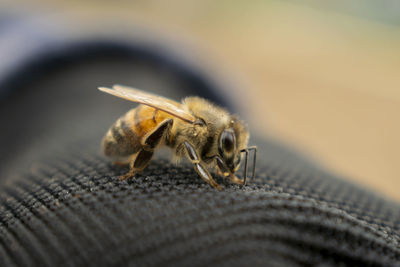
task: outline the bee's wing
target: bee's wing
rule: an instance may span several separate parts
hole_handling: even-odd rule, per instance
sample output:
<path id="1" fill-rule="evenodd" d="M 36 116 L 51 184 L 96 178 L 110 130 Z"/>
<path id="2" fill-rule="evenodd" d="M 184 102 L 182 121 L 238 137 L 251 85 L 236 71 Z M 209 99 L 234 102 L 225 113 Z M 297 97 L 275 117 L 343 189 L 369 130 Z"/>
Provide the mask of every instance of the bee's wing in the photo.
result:
<path id="1" fill-rule="evenodd" d="M 196 118 L 181 107 L 181 104 L 172 100 L 133 88 L 125 86 L 119 85 L 114 85 L 113 88 L 99 87 L 99 90 L 130 101 L 135 102 L 156 108 L 172 115 L 187 122 L 192 123 L 194 122 Z"/>

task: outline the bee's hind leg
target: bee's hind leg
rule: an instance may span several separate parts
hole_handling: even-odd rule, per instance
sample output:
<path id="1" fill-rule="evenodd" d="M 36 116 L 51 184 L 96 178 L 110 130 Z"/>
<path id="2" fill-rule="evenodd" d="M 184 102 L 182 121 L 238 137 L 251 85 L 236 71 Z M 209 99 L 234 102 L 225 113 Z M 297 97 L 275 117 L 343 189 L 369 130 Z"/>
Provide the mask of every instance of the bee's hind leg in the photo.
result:
<path id="1" fill-rule="evenodd" d="M 149 164 L 154 153 L 153 151 L 149 151 L 142 149 L 132 158 L 129 164 L 130 169 L 125 175 L 119 176 L 120 180 L 124 180 L 128 179 L 132 177 L 136 174 L 141 171 Z"/>
<path id="2" fill-rule="evenodd" d="M 173 123 L 173 119 L 167 119 L 160 123 L 157 128 L 148 134 L 143 140 L 142 144 L 142 148 L 131 160 L 129 164 L 130 170 L 124 176 L 120 176 L 120 180 L 124 180 L 132 177 L 139 172 L 141 172 L 150 162 L 153 156 L 155 148 L 158 146 L 162 138 Z"/>
<path id="3" fill-rule="evenodd" d="M 213 187 L 219 190 L 220 191 L 222 190 L 221 186 L 217 183 L 215 181 L 207 169 L 200 163 L 200 159 L 192 145 L 186 141 L 184 143 L 187 153 L 188 158 L 192 163 L 196 172 L 197 172 L 202 179 Z"/>
<path id="4" fill-rule="evenodd" d="M 121 161 L 117 160 L 119 161 L 114 161 L 113 164 L 117 166 L 124 166 L 129 165 L 130 161 L 130 160 L 125 161 Z"/>
<path id="5" fill-rule="evenodd" d="M 119 179 L 122 181 L 128 179 L 132 177 L 137 173 L 135 169 L 134 168 L 134 164 L 136 157 L 135 157 L 127 164 L 129 164 L 129 168 L 130 168 L 128 172 L 126 174 L 119 176 Z"/>

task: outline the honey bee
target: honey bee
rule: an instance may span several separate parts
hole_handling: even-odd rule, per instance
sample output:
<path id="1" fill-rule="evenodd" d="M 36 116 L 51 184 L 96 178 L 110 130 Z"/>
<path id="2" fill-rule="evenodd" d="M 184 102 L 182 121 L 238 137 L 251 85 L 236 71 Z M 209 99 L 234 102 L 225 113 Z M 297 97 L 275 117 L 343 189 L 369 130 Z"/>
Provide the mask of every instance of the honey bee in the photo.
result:
<path id="1" fill-rule="evenodd" d="M 112 88 L 98 87 L 100 91 L 141 104 L 130 110 L 113 124 L 102 140 L 102 148 L 105 155 L 113 159 L 115 164 L 129 164 L 130 170 L 124 175 L 119 178 L 122 180 L 127 179 L 142 171 L 150 162 L 155 151 L 162 146 L 166 146 L 172 149 L 176 163 L 183 157 L 187 157 L 200 177 L 211 186 L 221 191 L 221 186 L 215 181 L 208 169 L 215 167 L 216 173 L 234 183 L 246 185 L 249 151 L 254 150 L 252 175 L 254 179 L 257 147 L 247 147 L 249 132 L 243 123 L 236 115 L 231 115 L 224 109 L 219 107 L 200 97 L 186 97 L 181 103 L 136 89 L 115 84 Z M 239 179 L 235 174 L 239 167 L 243 153 L 245 154 L 244 179 Z"/>

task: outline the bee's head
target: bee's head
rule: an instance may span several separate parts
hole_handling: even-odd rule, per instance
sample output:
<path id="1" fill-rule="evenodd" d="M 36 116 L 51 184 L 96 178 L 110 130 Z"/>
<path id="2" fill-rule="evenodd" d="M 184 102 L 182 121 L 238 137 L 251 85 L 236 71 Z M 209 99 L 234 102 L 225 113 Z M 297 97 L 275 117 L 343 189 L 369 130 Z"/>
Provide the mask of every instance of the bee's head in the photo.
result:
<path id="1" fill-rule="evenodd" d="M 220 156 L 231 173 L 235 173 L 238 169 L 240 165 L 241 159 L 241 150 L 247 147 L 247 145 L 249 134 L 246 128 L 241 121 L 234 116 L 232 116 L 229 127 L 225 128 L 220 134 L 218 140 L 218 151 Z"/>

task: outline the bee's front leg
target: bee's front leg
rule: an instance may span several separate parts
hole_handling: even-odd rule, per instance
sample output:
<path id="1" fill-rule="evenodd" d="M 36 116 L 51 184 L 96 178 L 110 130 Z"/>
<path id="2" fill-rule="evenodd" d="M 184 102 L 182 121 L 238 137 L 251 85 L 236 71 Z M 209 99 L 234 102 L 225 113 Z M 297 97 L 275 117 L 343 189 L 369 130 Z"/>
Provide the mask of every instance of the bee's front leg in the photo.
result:
<path id="1" fill-rule="evenodd" d="M 217 163 L 215 169 L 216 167 L 216 173 L 221 176 L 229 180 L 230 182 L 238 184 L 244 184 L 244 180 L 238 178 L 235 174 L 230 172 L 223 161 L 219 156 L 215 156 L 215 159 Z"/>
<path id="2" fill-rule="evenodd" d="M 217 174 L 222 177 L 229 180 L 232 183 L 239 184 L 243 185 L 244 184 L 244 180 L 239 178 L 234 174 L 224 172 L 223 173 L 217 165 L 215 168 Z"/>
<path id="3" fill-rule="evenodd" d="M 225 178 L 226 176 L 224 174 L 216 164 L 215 168 L 215 172 L 217 175 Z"/>
<path id="4" fill-rule="evenodd" d="M 243 180 L 239 178 L 234 174 L 231 174 L 227 177 L 230 182 L 243 185 L 244 184 L 244 180 Z"/>
<path id="5" fill-rule="evenodd" d="M 192 162 L 193 165 L 195 170 L 202 179 L 213 187 L 221 191 L 222 187 L 217 183 L 215 181 L 207 169 L 201 164 L 200 159 L 196 152 L 194 148 L 189 142 L 185 141 L 184 144 L 187 154 L 188 159 Z"/>

